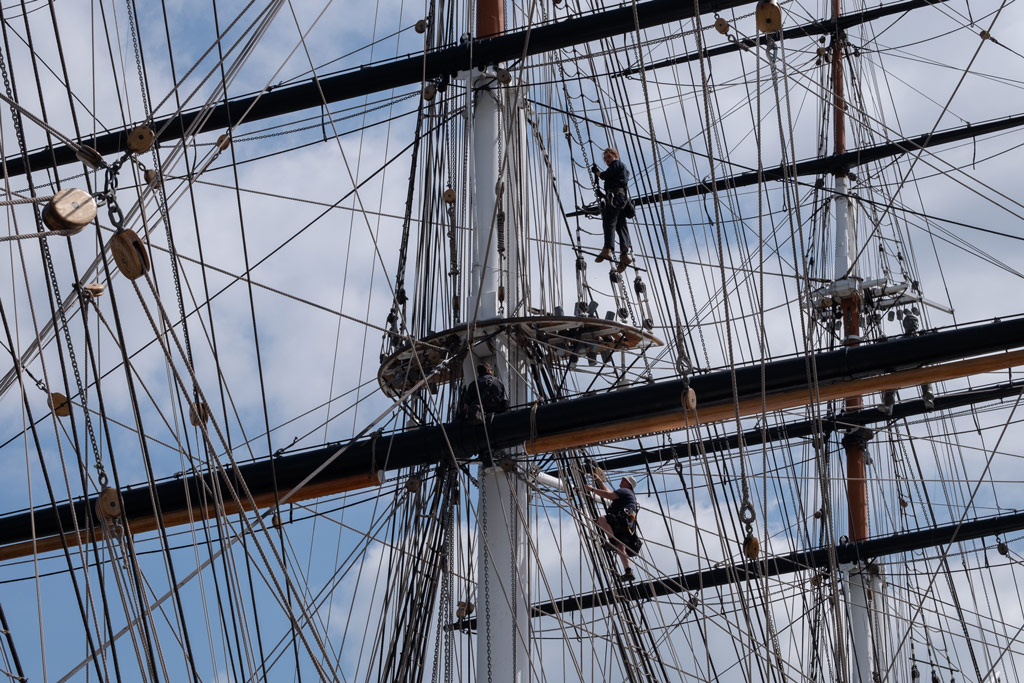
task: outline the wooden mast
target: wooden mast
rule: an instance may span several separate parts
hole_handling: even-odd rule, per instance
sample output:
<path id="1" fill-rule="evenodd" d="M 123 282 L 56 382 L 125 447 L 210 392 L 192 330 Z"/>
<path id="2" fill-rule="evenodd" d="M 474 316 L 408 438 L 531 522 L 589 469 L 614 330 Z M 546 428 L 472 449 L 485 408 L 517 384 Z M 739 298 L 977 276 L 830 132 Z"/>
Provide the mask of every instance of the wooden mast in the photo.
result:
<path id="1" fill-rule="evenodd" d="M 856 265 L 858 254 L 856 216 L 849 193 L 849 168 L 841 167 L 834 171 L 835 213 L 835 258 L 833 292 L 838 301 L 842 317 L 843 345 L 848 348 L 860 345 L 861 290 Z M 872 638 L 870 607 L 871 600 L 869 586 L 872 582 L 864 562 L 855 561 L 843 566 L 850 636 L 850 680 L 856 683 L 867 683 L 871 680 Z M 868 507 L 866 461 L 866 448 L 872 432 L 862 426 L 845 434 L 842 443 L 846 457 L 846 481 L 849 521 L 849 540 L 855 544 L 868 539 Z M 841 0 L 832 0 L 832 17 L 835 28 L 831 48 L 833 97 L 834 155 L 838 157 L 846 152 L 846 105 L 843 68 L 844 62 L 845 33 L 840 24 L 842 9 Z M 844 401 L 846 413 L 858 412 L 862 406 L 862 394 L 848 394 Z"/>

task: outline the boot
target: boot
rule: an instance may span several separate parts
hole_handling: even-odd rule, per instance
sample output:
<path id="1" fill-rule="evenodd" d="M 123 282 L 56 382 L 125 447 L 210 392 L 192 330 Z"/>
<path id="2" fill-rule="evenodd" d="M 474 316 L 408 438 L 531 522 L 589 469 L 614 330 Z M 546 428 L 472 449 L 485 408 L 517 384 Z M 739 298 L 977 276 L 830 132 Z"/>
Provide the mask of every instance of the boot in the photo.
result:
<path id="1" fill-rule="evenodd" d="M 624 582 L 631 582 L 635 581 L 635 576 L 631 568 L 625 570 L 625 572 L 621 575 L 620 579 Z"/>
<path id="2" fill-rule="evenodd" d="M 627 267 L 631 264 L 633 260 L 628 253 L 622 253 L 619 260 L 618 264 L 616 268 L 617 272 L 621 273 L 625 271 Z"/>
<path id="3" fill-rule="evenodd" d="M 604 248 L 595 259 L 595 262 L 599 263 L 605 260 L 612 260 L 612 250 L 609 248 Z"/>

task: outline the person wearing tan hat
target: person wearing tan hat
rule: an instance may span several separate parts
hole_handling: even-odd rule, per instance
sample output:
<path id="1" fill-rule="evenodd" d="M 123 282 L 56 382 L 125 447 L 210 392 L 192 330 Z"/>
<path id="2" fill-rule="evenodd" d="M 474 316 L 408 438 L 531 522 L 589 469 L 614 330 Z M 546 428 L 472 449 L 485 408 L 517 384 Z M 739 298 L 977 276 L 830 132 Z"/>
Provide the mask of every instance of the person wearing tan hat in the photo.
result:
<path id="1" fill-rule="evenodd" d="M 599 486 L 587 486 L 587 490 L 611 502 L 606 514 L 597 520 L 599 526 L 610 538 L 610 545 L 618 554 L 624 569 L 621 579 L 626 582 L 635 580 L 626 543 L 633 549 L 636 533 L 635 522 L 638 509 L 635 493 L 636 479 L 632 476 L 624 476 L 619 483 L 619 488 L 613 491 L 608 489 L 604 473 L 598 469 L 595 473 L 594 480 Z"/>

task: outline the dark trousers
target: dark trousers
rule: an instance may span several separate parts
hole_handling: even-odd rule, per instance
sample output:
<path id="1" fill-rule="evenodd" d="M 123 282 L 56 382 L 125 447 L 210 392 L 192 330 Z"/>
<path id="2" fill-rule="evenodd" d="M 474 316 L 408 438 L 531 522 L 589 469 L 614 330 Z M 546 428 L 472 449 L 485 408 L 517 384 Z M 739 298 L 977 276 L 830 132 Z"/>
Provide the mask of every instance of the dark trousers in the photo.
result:
<path id="1" fill-rule="evenodd" d="M 614 209 L 607 201 L 603 203 L 602 214 L 602 219 L 604 235 L 604 249 L 614 250 L 614 234 L 618 234 L 620 253 L 625 254 L 630 251 L 631 246 L 624 209 Z"/>

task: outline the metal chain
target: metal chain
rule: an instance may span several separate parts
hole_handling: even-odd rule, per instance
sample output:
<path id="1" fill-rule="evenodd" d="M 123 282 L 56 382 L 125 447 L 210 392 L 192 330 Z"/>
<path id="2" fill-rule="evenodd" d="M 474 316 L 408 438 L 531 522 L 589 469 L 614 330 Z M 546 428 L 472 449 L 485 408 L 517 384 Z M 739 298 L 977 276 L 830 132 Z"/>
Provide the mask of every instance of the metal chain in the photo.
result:
<path id="1" fill-rule="evenodd" d="M 483 586 L 486 628 L 485 632 L 487 665 L 487 682 L 492 681 L 492 655 L 491 632 L 491 620 L 489 578 L 488 566 L 490 562 L 488 550 L 485 546 L 487 534 L 487 496 L 485 488 L 493 472 L 489 476 L 486 471 L 482 473 L 480 484 L 480 518 L 481 528 L 485 533 L 478 536 L 478 542 L 480 546 L 481 561 L 479 570 L 483 573 Z"/>
<path id="2" fill-rule="evenodd" d="M 51 254 L 46 240 L 40 240 L 40 246 L 45 267 L 51 284 L 53 295 L 58 304 L 55 308 L 59 317 L 61 328 L 64 332 L 69 359 L 71 364 L 78 394 L 84 398 L 85 394 L 64 308 L 59 302 L 63 300 L 60 292 Z M 107 483 L 107 477 L 104 470 L 89 410 L 84 405 L 83 415 L 87 435 L 95 455 L 99 483 L 102 489 Z M 20 150 L 24 152 L 27 147 L 18 107 L 12 105 L 12 118 Z M 0 53 L 0 74 L 4 83 L 6 95 L 13 103 L 14 95 L 5 60 Z M 39 213 L 33 212 L 38 232 L 45 232 Z"/>

